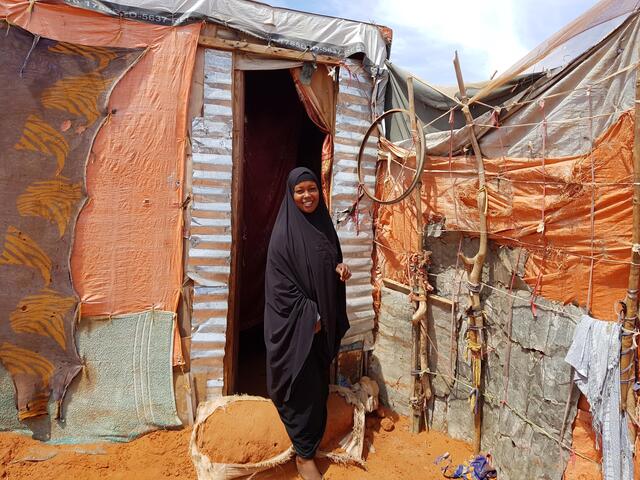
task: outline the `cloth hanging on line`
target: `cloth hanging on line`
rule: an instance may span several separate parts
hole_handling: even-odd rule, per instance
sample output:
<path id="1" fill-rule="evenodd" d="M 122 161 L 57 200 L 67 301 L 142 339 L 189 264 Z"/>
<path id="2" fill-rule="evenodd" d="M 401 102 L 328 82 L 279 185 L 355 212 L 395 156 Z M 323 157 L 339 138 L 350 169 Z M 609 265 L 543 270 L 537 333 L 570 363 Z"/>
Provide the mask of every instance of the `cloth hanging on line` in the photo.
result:
<path id="1" fill-rule="evenodd" d="M 626 414 L 620 411 L 620 367 L 621 327 L 618 323 L 600 321 L 584 315 L 574 333 L 573 341 L 565 359 L 575 370 L 574 378 L 577 386 L 586 397 L 590 405 L 593 428 L 602 450 L 602 471 L 604 480 L 630 480 L 634 479 L 632 452 L 632 447 L 629 437 Z"/>

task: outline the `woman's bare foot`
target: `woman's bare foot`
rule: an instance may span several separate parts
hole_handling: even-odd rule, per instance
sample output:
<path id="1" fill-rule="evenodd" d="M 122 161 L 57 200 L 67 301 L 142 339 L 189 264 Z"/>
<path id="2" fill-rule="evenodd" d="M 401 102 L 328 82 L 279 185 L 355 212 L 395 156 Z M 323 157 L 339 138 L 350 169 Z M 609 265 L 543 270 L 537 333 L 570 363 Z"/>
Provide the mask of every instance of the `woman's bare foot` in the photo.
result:
<path id="1" fill-rule="evenodd" d="M 299 475 L 305 480 L 322 480 L 322 476 L 315 463 L 314 459 L 306 459 L 296 456 L 296 465 Z"/>

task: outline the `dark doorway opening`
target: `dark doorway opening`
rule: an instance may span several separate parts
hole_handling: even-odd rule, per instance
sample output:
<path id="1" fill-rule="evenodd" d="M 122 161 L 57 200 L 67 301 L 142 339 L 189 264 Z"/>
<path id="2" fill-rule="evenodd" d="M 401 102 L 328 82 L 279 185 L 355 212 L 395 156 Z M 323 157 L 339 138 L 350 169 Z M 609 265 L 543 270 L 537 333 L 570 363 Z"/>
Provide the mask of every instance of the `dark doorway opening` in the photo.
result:
<path id="1" fill-rule="evenodd" d="M 266 396 L 265 348 L 263 338 L 264 280 L 266 257 L 270 235 L 284 194 L 286 178 L 290 170 L 297 166 L 305 166 L 311 169 L 320 177 L 322 147 L 324 136 L 309 118 L 298 96 L 289 70 L 245 71 L 245 88 L 243 191 L 241 219 L 241 260 L 235 273 L 238 277 L 236 296 L 239 305 L 235 331 L 239 333 L 237 392 Z"/>

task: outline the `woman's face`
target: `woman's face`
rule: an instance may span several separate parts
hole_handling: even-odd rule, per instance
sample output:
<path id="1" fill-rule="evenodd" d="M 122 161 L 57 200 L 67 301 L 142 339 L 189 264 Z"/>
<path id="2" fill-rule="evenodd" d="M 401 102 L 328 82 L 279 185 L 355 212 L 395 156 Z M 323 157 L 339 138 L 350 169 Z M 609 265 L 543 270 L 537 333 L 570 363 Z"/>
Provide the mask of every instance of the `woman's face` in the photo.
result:
<path id="1" fill-rule="evenodd" d="M 315 211 L 319 203 L 319 191 L 315 181 L 303 181 L 295 185 L 293 194 L 293 198 L 296 205 L 302 212 L 309 214 Z"/>

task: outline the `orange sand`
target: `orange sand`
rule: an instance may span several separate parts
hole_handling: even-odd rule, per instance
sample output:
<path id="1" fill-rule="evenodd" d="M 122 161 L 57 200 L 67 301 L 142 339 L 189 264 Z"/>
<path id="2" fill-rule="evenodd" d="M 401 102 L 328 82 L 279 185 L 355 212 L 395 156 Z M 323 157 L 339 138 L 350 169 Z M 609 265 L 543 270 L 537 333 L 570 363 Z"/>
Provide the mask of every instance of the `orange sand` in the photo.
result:
<path id="1" fill-rule="evenodd" d="M 269 401 L 242 400 L 230 404 L 224 409 L 219 409 L 207 418 L 197 438 L 199 448 L 203 454 L 207 455 L 212 462 L 219 463 L 257 463 L 272 458 L 288 449 L 291 443 L 274 405 Z"/>
<path id="2" fill-rule="evenodd" d="M 273 403 L 266 401 L 242 400 L 229 404 L 226 408 L 216 410 L 205 422 L 197 438 L 199 449 L 215 463 L 235 463 L 239 464 L 256 463 L 270 459 L 282 453 L 292 445 Z M 339 448 L 339 441 L 351 430 L 353 423 L 353 408 L 339 395 L 332 393 L 327 401 L 328 417 L 327 427 L 320 449 L 331 451 Z"/>
<path id="3" fill-rule="evenodd" d="M 366 470 L 353 466 L 338 465 L 325 460 L 319 460 L 318 464 L 326 480 L 375 480 L 379 479 L 390 480 L 424 479 L 435 480 L 443 478 L 440 468 L 434 464 L 435 458 L 448 451 L 454 465 L 467 461 L 473 456 L 471 446 L 465 442 L 454 440 L 439 432 L 423 432 L 417 435 L 410 432 L 410 424 L 407 418 L 394 416 L 395 428 L 390 432 L 384 431 L 380 425 L 380 419 L 374 416 L 368 416 L 365 445 Z M 255 480 L 299 480 L 293 461 L 283 466 L 255 476 Z"/>
<path id="4" fill-rule="evenodd" d="M 184 480 L 195 480 L 196 476 L 188 450 L 191 429 L 185 429 L 178 431 L 157 431 L 128 443 L 105 443 L 88 445 L 52 446 L 37 441 L 26 436 L 10 433 L 0 433 L 0 479 L 15 480 L 40 479 L 45 480 L 152 480 L 172 478 Z M 30 458 L 42 461 L 27 461 Z"/>
<path id="5" fill-rule="evenodd" d="M 56 480 L 126 480 L 130 479 L 151 480 L 178 478 L 182 480 L 196 480 L 188 450 L 190 428 L 179 431 L 165 431 L 153 433 L 127 444 L 106 444 L 82 446 L 51 447 L 26 437 L 8 433 L 0 433 L 0 479 L 15 480 L 39 479 Z M 440 469 L 432 463 L 436 457 L 448 450 L 454 463 L 460 463 L 471 458 L 472 448 L 464 442 L 453 440 L 438 432 L 426 432 L 416 435 L 409 432 L 409 421 L 404 418 L 396 418 L 395 430 L 388 432 L 381 429 L 379 417 L 371 416 L 367 422 L 366 445 L 373 445 L 373 449 L 365 448 L 367 471 L 354 466 L 342 466 L 323 461 L 318 462 L 327 480 L 354 480 L 367 479 L 403 480 L 412 478 L 441 479 Z M 293 480 L 297 478 L 294 466 L 291 462 L 270 472 L 266 472 L 256 477 L 265 480 Z M 58 453 L 52 459 L 39 462 L 21 462 L 27 455 L 44 457 L 53 452 Z"/>

